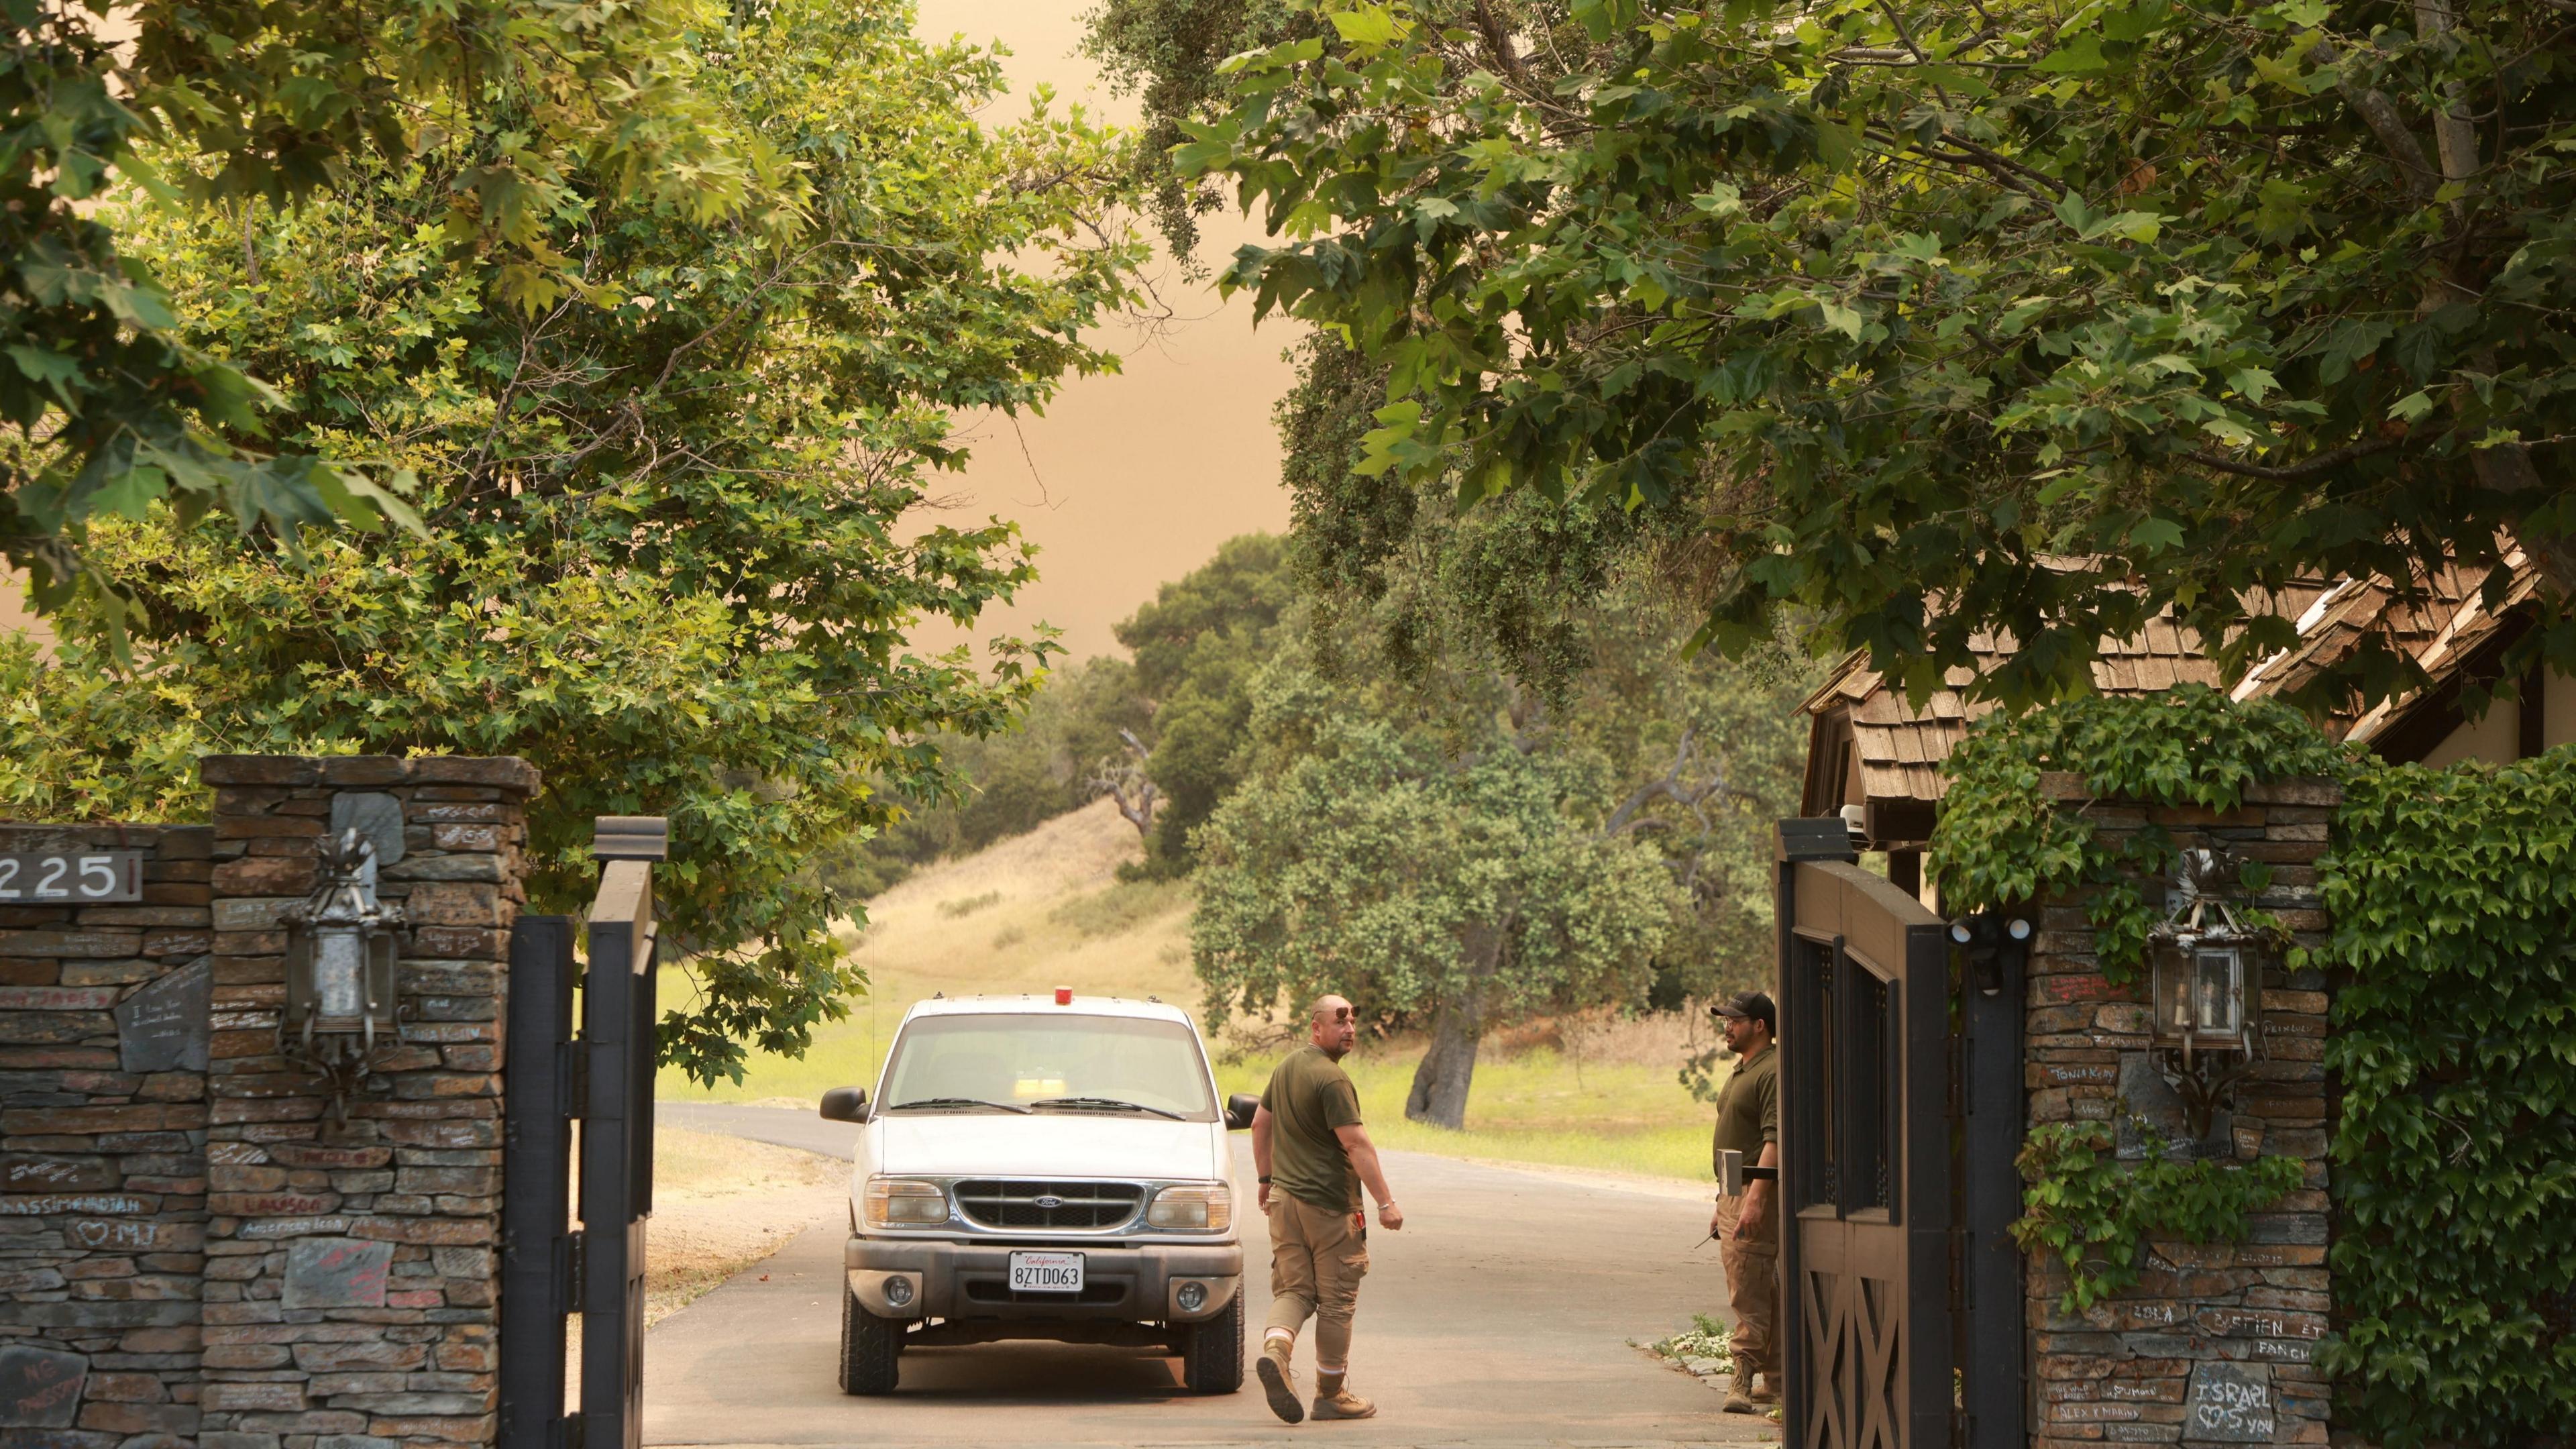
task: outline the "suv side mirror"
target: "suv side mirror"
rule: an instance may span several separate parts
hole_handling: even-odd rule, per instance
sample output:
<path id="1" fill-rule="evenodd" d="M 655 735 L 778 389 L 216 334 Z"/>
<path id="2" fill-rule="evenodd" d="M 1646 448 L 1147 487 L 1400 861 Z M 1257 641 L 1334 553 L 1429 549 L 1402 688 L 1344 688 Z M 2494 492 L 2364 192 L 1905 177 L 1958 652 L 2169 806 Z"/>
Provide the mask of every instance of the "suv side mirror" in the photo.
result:
<path id="1" fill-rule="evenodd" d="M 1245 1130 L 1250 1128 L 1260 1104 L 1258 1098 L 1245 1094 L 1234 1094 L 1227 1099 L 1225 1119 L 1230 1130 Z"/>
<path id="2" fill-rule="evenodd" d="M 868 1092 L 864 1087 L 846 1086 L 828 1090 L 820 1100 L 820 1115 L 827 1120 L 854 1123 L 862 1123 L 867 1120 L 869 1104 Z"/>

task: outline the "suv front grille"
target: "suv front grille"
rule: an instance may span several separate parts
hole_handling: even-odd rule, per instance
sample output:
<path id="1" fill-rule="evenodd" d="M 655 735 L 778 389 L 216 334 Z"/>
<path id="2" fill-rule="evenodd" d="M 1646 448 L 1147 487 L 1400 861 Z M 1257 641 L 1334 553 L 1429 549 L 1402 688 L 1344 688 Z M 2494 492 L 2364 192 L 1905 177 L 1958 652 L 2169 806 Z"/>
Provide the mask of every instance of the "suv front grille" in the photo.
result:
<path id="1" fill-rule="evenodd" d="M 1139 1214 L 1145 1199 L 1145 1188 L 1137 1183 L 986 1179 L 961 1181 L 953 1189 L 960 1214 L 980 1227 L 1013 1230 L 1097 1230 L 1117 1227 Z"/>

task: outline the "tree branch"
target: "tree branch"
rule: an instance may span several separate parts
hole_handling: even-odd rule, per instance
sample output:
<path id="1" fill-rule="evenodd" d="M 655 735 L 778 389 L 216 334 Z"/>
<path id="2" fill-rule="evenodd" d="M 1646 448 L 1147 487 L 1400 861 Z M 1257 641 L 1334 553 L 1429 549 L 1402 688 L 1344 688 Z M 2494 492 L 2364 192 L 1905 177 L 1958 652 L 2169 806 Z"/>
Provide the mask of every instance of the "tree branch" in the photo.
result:
<path id="1" fill-rule="evenodd" d="M 2273 467 L 2244 463 L 2199 451 L 2181 453 L 2186 460 L 2222 473 L 2272 481 L 2297 481 L 2319 475 L 2357 459 L 2392 450 L 2403 445 L 2408 439 L 2400 437 L 2378 439 L 2352 444 L 2323 453 L 2303 463 L 2286 467 Z"/>

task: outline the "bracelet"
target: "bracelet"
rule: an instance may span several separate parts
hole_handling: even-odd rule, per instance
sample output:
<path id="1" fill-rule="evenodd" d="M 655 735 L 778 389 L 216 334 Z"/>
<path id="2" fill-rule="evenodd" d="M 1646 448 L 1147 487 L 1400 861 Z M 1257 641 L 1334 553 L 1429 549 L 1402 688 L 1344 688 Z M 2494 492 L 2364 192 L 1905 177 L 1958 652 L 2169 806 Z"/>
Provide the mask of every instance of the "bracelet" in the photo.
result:
<path id="1" fill-rule="evenodd" d="M 1258 1184 L 1267 1185 L 1271 1184 L 1273 1180 L 1271 1176 L 1264 1175 L 1257 1178 Z"/>

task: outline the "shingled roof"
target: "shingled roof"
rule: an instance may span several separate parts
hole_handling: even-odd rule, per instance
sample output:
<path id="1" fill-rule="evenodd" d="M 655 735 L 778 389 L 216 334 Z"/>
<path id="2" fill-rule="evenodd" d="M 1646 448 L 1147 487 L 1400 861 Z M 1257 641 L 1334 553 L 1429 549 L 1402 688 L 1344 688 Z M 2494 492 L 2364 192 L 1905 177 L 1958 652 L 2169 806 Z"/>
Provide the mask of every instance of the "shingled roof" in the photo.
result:
<path id="1" fill-rule="evenodd" d="M 2536 567 L 2520 548 L 2508 546 L 2502 567 L 2510 573 L 2501 600 L 2492 610 L 2484 602 L 2487 566 L 2455 567 L 2424 577 L 2404 595 L 2381 579 L 2295 586 L 2273 601 L 2282 614 L 2295 612 L 2299 642 L 2261 662 L 2230 689 L 2236 700 L 2293 695 L 2375 635 L 2422 666 L 2434 685 L 2361 711 L 2357 705 L 2331 712 L 2322 722 L 2337 736 L 2365 743 L 2380 739 L 2491 643 L 2540 583 Z M 1947 791 L 1941 766 L 1970 724 L 1994 706 L 1969 702 L 1961 691 L 2009 652 L 2009 642 L 1981 635 L 1970 644 L 1978 664 L 1951 670 L 1945 687 L 1916 707 L 1857 651 L 1844 659 L 1802 707 L 1817 720 L 1847 710 L 1863 796 L 1870 801 L 1938 802 Z M 2154 694 L 2187 682 L 2227 688 L 2193 632 L 2160 617 L 2131 639 L 2104 642 L 2092 667 L 2094 688 L 2106 695 Z"/>
<path id="2" fill-rule="evenodd" d="M 1857 762 L 1868 798 L 1938 801 L 1947 789 L 1941 766 L 1970 723 L 1995 707 L 1988 702 L 1968 702 L 1959 691 L 2011 651 L 1993 635 L 1978 635 L 1970 643 L 1979 665 L 1950 670 L 1947 688 L 1935 692 L 1918 707 L 1910 704 L 1901 688 L 1867 665 L 1865 650 L 1848 656 L 1802 706 L 1810 716 L 1822 716 L 1841 704 L 1849 706 Z M 2106 641 L 2092 667 L 2095 688 L 2106 695 L 2153 694 L 2190 681 L 2219 687 L 2219 671 L 2201 655 L 2191 632 L 2160 617 L 2132 640 Z"/>

